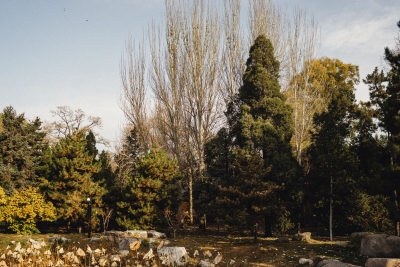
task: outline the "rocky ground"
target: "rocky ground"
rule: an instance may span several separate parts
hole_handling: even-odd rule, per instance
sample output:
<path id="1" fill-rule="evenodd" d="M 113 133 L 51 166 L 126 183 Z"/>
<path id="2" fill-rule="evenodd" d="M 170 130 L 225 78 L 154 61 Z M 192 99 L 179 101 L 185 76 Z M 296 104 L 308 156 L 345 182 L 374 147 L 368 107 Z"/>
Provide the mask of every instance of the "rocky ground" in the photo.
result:
<path id="1" fill-rule="evenodd" d="M 61 235 L 37 235 L 29 236 L 7 235 L 0 235 L 0 256 L 4 255 L 2 259 L 9 266 L 21 260 L 26 263 L 33 260 L 34 242 L 37 241 L 44 246 L 37 250 L 36 260 L 40 254 L 43 262 L 51 260 L 53 265 L 62 266 L 70 265 L 103 266 L 158 266 L 171 264 L 197 266 L 300 266 L 300 262 L 307 267 L 312 259 L 314 265 L 320 262 L 319 266 L 343 266 L 335 260 L 364 267 L 366 257 L 359 257 L 358 252 L 349 246 L 345 238 L 339 238 L 333 242 L 317 237 L 312 238 L 308 236 L 304 237 L 259 238 L 255 243 L 251 237 L 226 236 L 203 234 L 181 234 L 174 238 L 167 238 L 164 234 L 153 231 L 129 231 L 125 232 L 109 231 L 104 235 L 96 234 L 94 238 L 89 239 L 82 235 L 75 234 Z M 20 242 L 20 248 L 15 250 L 18 242 Z M 26 253 L 30 247 L 30 253 Z M 59 253 L 61 248 L 63 253 Z"/>

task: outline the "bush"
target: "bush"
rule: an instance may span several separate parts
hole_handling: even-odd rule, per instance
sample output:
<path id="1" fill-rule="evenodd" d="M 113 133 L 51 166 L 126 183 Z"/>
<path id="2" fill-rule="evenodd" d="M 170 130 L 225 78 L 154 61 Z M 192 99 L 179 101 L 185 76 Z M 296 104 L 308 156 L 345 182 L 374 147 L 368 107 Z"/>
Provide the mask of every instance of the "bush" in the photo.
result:
<path id="1" fill-rule="evenodd" d="M 359 193 L 356 197 L 354 203 L 354 208 L 352 212 L 348 218 L 352 223 L 362 231 L 379 232 L 385 232 L 392 231 L 394 227 L 389 215 L 390 215 L 388 207 L 388 198 L 381 195 L 377 195 L 373 196 L 365 193 Z"/>
<path id="2" fill-rule="evenodd" d="M 154 147 L 150 152 L 143 155 L 136 160 L 134 170 L 130 175 L 128 184 L 122 197 L 122 201 L 117 203 L 116 222 L 122 227 L 126 229 L 153 229 L 158 226 L 167 224 L 164 218 L 164 209 L 169 209 L 175 211 L 179 203 L 179 188 L 177 183 L 181 176 L 177 162 L 169 159 L 165 152 Z"/>
<path id="3" fill-rule="evenodd" d="M 38 192 L 37 188 L 30 187 L 24 190 L 15 191 L 13 195 L 7 196 L 4 192 L 3 188 L 0 187 L 0 221 L 5 221 L 10 230 L 19 234 L 24 234 L 39 233 L 39 231 L 36 227 L 36 223 L 40 221 L 54 221 L 56 217 L 56 210 L 51 202 L 46 202 L 44 196 Z"/>

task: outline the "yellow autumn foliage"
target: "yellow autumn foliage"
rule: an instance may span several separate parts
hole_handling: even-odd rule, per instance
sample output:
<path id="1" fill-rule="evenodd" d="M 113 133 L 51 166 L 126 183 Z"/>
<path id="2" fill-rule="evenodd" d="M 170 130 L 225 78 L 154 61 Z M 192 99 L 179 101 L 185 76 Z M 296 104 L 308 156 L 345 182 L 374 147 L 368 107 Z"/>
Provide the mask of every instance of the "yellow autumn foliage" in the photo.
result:
<path id="1" fill-rule="evenodd" d="M 38 233 L 39 232 L 35 224 L 40 221 L 54 221 L 56 217 L 56 210 L 51 202 L 47 202 L 42 194 L 38 192 L 38 188 L 30 187 L 26 189 L 15 191 L 13 195 L 7 196 L 4 192 L 3 188 L 0 187 L 0 221 L 4 221 L 8 226 L 9 229 L 20 234 Z"/>

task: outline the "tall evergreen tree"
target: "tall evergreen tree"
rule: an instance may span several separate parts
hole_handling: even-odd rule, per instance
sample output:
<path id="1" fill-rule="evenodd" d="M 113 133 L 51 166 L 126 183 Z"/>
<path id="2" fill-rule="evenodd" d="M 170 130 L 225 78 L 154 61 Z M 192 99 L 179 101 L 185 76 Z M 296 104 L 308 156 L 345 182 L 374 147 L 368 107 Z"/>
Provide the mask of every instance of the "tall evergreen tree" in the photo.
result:
<path id="1" fill-rule="evenodd" d="M 322 214 L 327 215 L 326 207 L 329 206 L 329 224 L 330 238 L 332 241 L 333 235 L 333 210 L 340 210 L 340 202 L 350 198 L 352 189 L 354 185 L 354 173 L 356 166 L 356 161 L 355 156 L 350 149 L 350 145 L 349 141 L 352 130 L 353 116 L 355 109 L 355 104 L 354 87 L 341 87 L 337 88 L 332 88 L 332 99 L 326 111 L 314 117 L 314 122 L 316 130 L 312 138 L 313 143 L 310 147 L 311 167 L 309 178 L 309 182 L 314 193 L 314 203 L 318 203 L 323 209 Z"/>
<path id="2" fill-rule="evenodd" d="M 392 192 L 392 197 L 397 210 L 394 213 L 396 221 L 400 221 L 400 210 L 399 206 L 400 196 L 400 162 L 400 78 L 400 40 L 398 40 L 397 47 L 396 49 L 385 48 L 385 60 L 388 64 L 390 68 L 387 73 L 380 71 L 377 68 L 363 81 L 369 85 L 371 103 L 375 109 L 375 116 L 379 121 L 379 126 L 387 133 L 387 144 L 386 148 L 389 152 L 389 166 L 386 175 L 388 178 Z M 397 24 L 400 29 L 400 20 Z"/>
<path id="3" fill-rule="evenodd" d="M 93 159 L 94 162 L 96 159 L 97 154 L 98 156 L 98 151 L 96 147 L 97 141 L 96 143 L 96 138 L 92 131 L 90 130 L 89 130 L 85 138 L 86 140 L 86 151 L 88 151 L 89 157 L 90 155 Z"/>
<path id="4" fill-rule="evenodd" d="M 222 202 L 228 202 L 238 196 L 233 192 L 239 192 L 246 195 L 241 197 L 245 214 L 254 218 L 264 217 L 265 235 L 271 235 L 273 222 L 280 216 L 280 212 L 288 206 L 288 194 L 283 193 L 290 189 L 296 179 L 298 168 L 297 164 L 292 155 L 289 142 L 293 131 L 292 110 L 286 102 L 285 96 L 280 92 L 279 77 L 279 63 L 274 56 L 274 51 L 270 41 L 263 36 L 259 36 L 251 48 L 249 57 L 246 64 L 246 69 L 243 79 L 243 85 L 239 90 L 236 106 L 232 105 L 228 110 L 227 115 L 229 119 L 233 144 L 235 149 L 232 170 L 231 185 L 220 188 L 223 193 L 221 197 Z M 266 201 L 269 197 L 276 201 Z M 261 166 L 255 163 L 261 161 Z M 275 197 L 271 198 L 272 193 Z"/>
<path id="5" fill-rule="evenodd" d="M 86 149 L 87 145 L 86 137 L 84 131 L 78 131 L 73 134 L 61 139 L 58 144 L 51 149 L 48 164 L 47 182 L 43 186 L 49 197 L 57 209 L 57 213 L 58 219 L 62 222 L 66 222 L 68 226 L 82 226 L 82 224 L 87 222 L 86 218 L 87 214 L 87 203 L 86 199 L 90 196 L 94 214 L 100 214 L 102 203 L 102 197 L 105 193 L 105 189 L 102 187 L 100 182 L 94 181 L 94 175 L 99 172 L 100 167 L 98 163 L 93 161 L 92 157 Z M 96 217 L 92 217 L 94 225 L 98 222 Z"/>
<path id="6" fill-rule="evenodd" d="M 45 133 L 41 131 L 41 122 L 38 117 L 32 121 L 27 121 L 22 113 L 18 115 L 11 106 L 4 108 L 2 115 L 2 128 L 0 131 L 0 185 L 8 194 L 17 189 L 38 185 L 43 152 L 47 146 L 43 141 Z"/>

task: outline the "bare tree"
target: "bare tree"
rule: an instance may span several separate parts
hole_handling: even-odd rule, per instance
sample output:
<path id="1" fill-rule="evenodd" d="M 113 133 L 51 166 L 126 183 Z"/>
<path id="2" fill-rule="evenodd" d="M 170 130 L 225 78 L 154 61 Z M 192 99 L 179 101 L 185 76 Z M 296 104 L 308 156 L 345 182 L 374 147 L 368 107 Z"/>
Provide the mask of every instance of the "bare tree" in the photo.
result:
<path id="1" fill-rule="evenodd" d="M 288 18 L 284 12 L 277 6 L 276 6 L 272 0 L 249 0 L 249 25 L 250 29 L 249 44 L 252 44 L 259 35 L 263 35 L 270 40 L 274 48 L 275 56 L 281 63 L 281 71 L 284 72 L 287 65 L 287 49 L 289 34 L 288 35 L 289 22 Z"/>
<path id="2" fill-rule="evenodd" d="M 216 10 L 210 4 L 206 7 L 203 1 L 195 1 L 186 20 L 184 31 L 185 35 L 183 40 L 185 54 L 188 64 L 186 80 L 185 86 L 186 90 L 186 110 L 189 114 L 190 121 L 190 132 L 195 145 L 195 157 L 197 160 L 197 169 L 200 176 L 204 168 L 204 148 L 205 144 L 209 139 L 216 124 L 218 112 L 217 109 L 217 82 L 219 71 L 219 65 L 220 61 L 219 54 L 220 30 L 217 14 L 212 10 Z"/>
<path id="3" fill-rule="evenodd" d="M 105 208 L 101 214 L 103 225 L 103 233 L 105 233 L 107 231 L 109 223 L 110 220 L 113 212 L 113 209 Z"/>
<path id="4" fill-rule="evenodd" d="M 294 144 L 294 149 L 297 161 L 302 165 L 302 160 L 304 144 L 310 140 L 310 132 L 312 123 L 313 109 L 316 103 L 320 98 L 316 91 L 312 89 L 308 82 L 310 75 L 310 62 L 315 56 L 315 50 L 317 42 L 318 29 L 313 17 L 308 16 L 305 11 L 295 10 L 293 18 L 292 27 L 289 27 L 288 57 L 288 66 L 286 74 L 288 83 L 285 91 L 288 97 L 288 101 L 292 106 L 294 110 L 294 132 L 292 140 Z"/>
<path id="5" fill-rule="evenodd" d="M 57 139 L 68 137 L 66 136 L 71 135 L 77 131 L 92 131 L 96 136 L 98 140 L 96 140 L 100 143 L 106 144 L 107 142 L 103 139 L 99 137 L 95 130 L 97 128 L 101 127 L 102 123 L 100 117 L 87 116 L 82 109 L 78 109 L 74 110 L 67 106 L 58 106 L 55 111 L 51 111 L 52 116 L 56 118 L 54 122 L 45 124 L 45 129 L 48 133 L 51 139 L 49 143 L 56 142 Z"/>
<path id="6" fill-rule="evenodd" d="M 204 1 L 194 1 L 192 5 L 188 5 L 186 1 L 165 1 L 166 12 L 165 30 L 152 26 L 151 33 L 151 85 L 156 101 L 156 119 L 157 130 L 165 147 L 178 161 L 181 169 L 187 175 L 190 199 L 190 214 L 193 215 L 192 183 L 194 179 L 201 176 L 204 166 L 204 145 L 211 136 L 213 128 L 217 120 L 217 76 L 219 72 L 219 51 L 220 31 L 217 14 L 213 12 L 210 4 L 206 5 Z"/>
<path id="7" fill-rule="evenodd" d="M 241 12 L 240 0 L 229 0 L 224 2 L 223 30 L 224 34 L 222 58 L 221 71 L 222 84 L 219 86 L 221 98 L 225 101 L 225 106 L 227 106 L 234 101 L 239 89 L 242 84 L 242 78 L 245 67 L 245 59 L 247 52 L 247 47 L 241 28 L 240 16 Z"/>
<path id="8" fill-rule="evenodd" d="M 139 44 L 137 49 L 135 49 L 135 44 L 131 39 L 126 46 L 125 53 L 122 57 L 120 67 L 120 71 L 122 86 L 121 108 L 131 127 L 135 128 L 137 135 L 138 142 L 146 152 L 150 147 L 152 143 L 152 139 L 150 131 L 151 127 L 146 108 L 146 83 L 145 79 L 146 71 L 145 51 L 142 45 Z"/>

